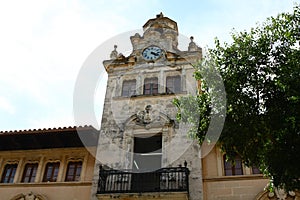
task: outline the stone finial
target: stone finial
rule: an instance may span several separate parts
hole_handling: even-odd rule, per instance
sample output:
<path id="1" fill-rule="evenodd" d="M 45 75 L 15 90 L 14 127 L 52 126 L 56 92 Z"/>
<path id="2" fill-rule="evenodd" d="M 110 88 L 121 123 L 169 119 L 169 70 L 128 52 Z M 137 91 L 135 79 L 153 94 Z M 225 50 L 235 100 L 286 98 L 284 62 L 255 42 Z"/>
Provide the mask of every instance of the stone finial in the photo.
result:
<path id="1" fill-rule="evenodd" d="M 193 43 L 194 37 L 192 36 L 190 37 L 191 43 Z"/>
<path id="2" fill-rule="evenodd" d="M 188 51 L 197 51 L 201 50 L 201 48 L 197 46 L 195 42 L 194 41 L 194 37 L 192 36 L 191 35 L 190 40 L 191 40 L 188 47 Z"/>
<path id="3" fill-rule="evenodd" d="M 116 59 L 118 57 L 118 53 L 116 49 L 117 49 L 117 45 L 114 45 L 114 50 L 111 52 L 110 57 L 112 59 Z"/>
<path id="4" fill-rule="evenodd" d="M 164 17 L 162 12 L 159 13 L 161 14 L 157 14 L 156 17 L 156 18 L 160 18 Z"/>

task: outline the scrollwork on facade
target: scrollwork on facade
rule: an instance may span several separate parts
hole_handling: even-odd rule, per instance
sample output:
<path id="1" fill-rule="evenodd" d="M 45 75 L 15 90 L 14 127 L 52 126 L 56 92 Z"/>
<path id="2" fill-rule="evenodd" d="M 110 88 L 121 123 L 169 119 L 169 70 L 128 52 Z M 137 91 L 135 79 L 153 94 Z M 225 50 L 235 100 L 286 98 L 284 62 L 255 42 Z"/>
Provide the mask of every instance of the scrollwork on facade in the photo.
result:
<path id="1" fill-rule="evenodd" d="M 162 113 L 157 110 L 153 110 L 153 108 L 151 105 L 147 105 L 145 108 L 145 110 L 137 112 L 137 113 L 134 120 L 137 125 L 142 125 L 146 127 L 147 128 L 151 128 L 151 124 L 154 123 L 159 123 L 161 127 L 162 126 L 166 126 L 175 125 L 174 120 L 171 120 L 167 115 Z"/>
<path id="2" fill-rule="evenodd" d="M 19 162 L 19 160 L 9 160 L 5 161 L 5 164 L 18 164 Z"/>
<path id="3" fill-rule="evenodd" d="M 23 194 L 19 194 L 12 198 L 11 200 L 47 200 L 49 199 L 44 196 L 39 194 L 32 193 L 34 192 L 30 192 L 26 194 L 21 193 Z"/>
<path id="4" fill-rule="evenodd" d="M 59 163 L 62 161 L 59 159 L 48 159 L 47 158 L 46 163 Z"/>
<path id="5" fill-rule="evenodd" d="M 83 156 L 81 157 L 77 157 L 71 156 L 67 158 L 67 161 L 70 162 L 83 162 L 84 160 Z"/>
<path id="6" fill-rule="evenodd" d="M 29 159 L 31 160 L 26 160 L 26 163 L 35 164 L 35 163 L 39 163 L 39 160 L 33 159 Z"/>
<path id="7" fill-rule="evenodd" d="M 148 105 L 146 106 L 144 111 L 140 111 L 136 114 L 137 120 L 135 121 L 139 124 L 148 124 L 152 122 L 153 120 L 153 116 L 151 114 L 153 113 L 150 113 L 152 109 L 152 106 L 150 105 Z"/>

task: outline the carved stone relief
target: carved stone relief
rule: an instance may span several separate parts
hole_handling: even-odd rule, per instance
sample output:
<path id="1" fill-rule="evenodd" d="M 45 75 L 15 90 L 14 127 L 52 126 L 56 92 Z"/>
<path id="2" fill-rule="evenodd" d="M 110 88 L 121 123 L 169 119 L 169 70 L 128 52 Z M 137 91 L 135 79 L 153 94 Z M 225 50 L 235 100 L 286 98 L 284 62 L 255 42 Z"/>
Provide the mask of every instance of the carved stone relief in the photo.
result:
<path id="1" fill-rule="evenodd" d="M 26 194 L 21 193 L 23 194 L 19 194 L 12 198 L 11 200 L 48 200 L 48 198 L 47 198 L 43 195 L 32 193 L 34 192 L 30 192 Z"/>

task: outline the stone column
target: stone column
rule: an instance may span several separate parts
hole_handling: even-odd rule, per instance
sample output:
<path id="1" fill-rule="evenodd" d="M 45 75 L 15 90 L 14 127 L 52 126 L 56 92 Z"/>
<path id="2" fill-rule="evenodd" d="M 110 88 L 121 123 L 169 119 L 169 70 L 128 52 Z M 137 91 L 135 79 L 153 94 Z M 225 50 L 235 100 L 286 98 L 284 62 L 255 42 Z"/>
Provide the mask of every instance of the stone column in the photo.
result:
<path id="1" fill-rule="evenodd" d="M 24 170 L 23 167 L 24 162 L 24 158 L 21 158 L 19 161 L 15 175 L 14 180 L 14 181 L 12 182 L 17 183 L 21 181 L 22 170 Z"/>
<path id="2" fill-rule="evenodd" d="M 41 181 L 42 177 L 43 177 L 42 174 L 42 169 L 44 165 L 44 156 L 42 156 L 39 161 L 38 164 L 38 166 L 35 179 L 34 183 L 35 181 L 36 183 Z"/>
<path id="3" fill-rule="evenodd" d="M 250 168 L 245 166 L 246 165 L 242 165 L 243 171 L 244 171 L 244 175 L 251 175 L 251 169 Z"/>
<path id="4" fill-rule="evenodd" d="M 4 167 L 3 158 L 0 158 L 0 167 L 1 165 L 0 170 L 0 174 L 2 174 L 5 166 Z"/>
<path id="5" fill-rule="evenodd" d="M 186 77 L 186 70 L 183 66 L 181 80 L 181 82 L 182 89 L 180 90 L 185 91 L 187 90 L 186 86 L 187 82 Z"/>
<path id="6" fill-rule="evenodd" d="M 87 153 L 84 157 L 83 161 L 82 162 L 82 168 L 80 177 L 80 181 L 84 181 L 85 179 L 87 165 L 88 159 L 88 155 Z"/>
<path id="7" fill-rule="evenodd" d="M 189 180 L 189 192 L 190 200 L 202 200 L 203 198 L 203 187 L 202 172 L 200 148 L 200 147 L 195 140 L 188 148 L 186 152 L 182 155 L 180 159 L 182 160 L 186 160 L 187 162 L 187 167 L 188 167 L 190 171 Z"/>
<path id="8" fill-rule="evenodd" d="M 137 87 L 136 94 L 138 95 L 142 95 L 143 93 L 143 88 L 144 80 L 143 82 L 144 77 L 142 73 L 140 72 L 141 73 L 137 74 L 136 83 L 137 84 L 136 87 Z"/>
<path id="9" fill-rule="evenodd" d="M 219 149 L 213 149 L 217 151 L 216 154 L 217 152 L 217 167 L 218 171 L 216 172 L 218 172 L 218 176 L 223 176 L 223 155 L 220 151 Z"/>
<path id="10" fill-rule="evenodd" d="M 117 78 L 116 76 L 116 81 L 115 92 L 114 96 L 117 97 L 121 96 L 122 94 L 121 93 L 123 92 L 121 92 L 123 85 L 123 80 L 119 75 Z"/>
<path id="11" fill-rule="evenodd" d="M 167 167 L 168 163 L 169 165 L 168 161 L 167 150 L 167 145 L 169 145 L 169 141 L 170 137 L 169 139 L 170 133 L 169 135 L 169 130 L 166 126 L 164 129 L 163 127 L 162 138 L 162 167 Z"/>
<path id="12" fill-rule="evenodd" d="M 166 82 L 165 84 L 164 79 L 164 73 L 162 69 L 161 69 L 159 73 L 158 82 L 159 87 L 158 90 L 159 93 L 165 93 Z"/>
<path id="13" fill-rule="evenodd" d="M 96 160 L 94 170 L 94 174 L 92 182 L 91 195 L 91 200 L 98 200 L 97 195 L 96 197 L 98 187 L 99 173 L 99 168 L 101 164 L 96 158 Z"/>
<path id="14" fill-rule="evenodd" d="M 64 171 L 66 167 L 66 162 L 65 164 L 66 160 L 66 157 L 64 156 L 63 155 L 60 163 L 60 164 L 57 180 L 57 182 L 62 182 L 64 181 L 63 177 Z"/>

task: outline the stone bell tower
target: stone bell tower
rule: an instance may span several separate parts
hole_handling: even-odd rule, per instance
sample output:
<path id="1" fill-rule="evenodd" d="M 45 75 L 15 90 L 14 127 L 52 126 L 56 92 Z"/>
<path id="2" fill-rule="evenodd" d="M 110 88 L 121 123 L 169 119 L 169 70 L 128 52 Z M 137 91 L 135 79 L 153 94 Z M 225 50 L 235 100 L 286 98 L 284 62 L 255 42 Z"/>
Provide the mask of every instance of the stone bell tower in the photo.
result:
<path id="1" fill-rule="evenodd" d="M 127 199 L 136 199 L 135 195 L 141 196 L 150 194 L 158 199 L 189 199 L 194 200 L 202 199 L 202 183 L 200 149 L 198 145 L 187 137 L 188 126 L 176 121 L 176 107 L 172 104 L 172 100 L 178 97 L 196 93 L 197 87 L 196 82 L 193 77 L 193 69 L 192 65 L 202 58 L 202 50 L 194 42 L 192 36 L 186 51 L 178 50 L 178 30 L 177 23 L 160 13 L 156 17 L 147 21 L 143 27 L 143 36 L 137 33 L 130 37 L 132 45 L 132 52 L 126 57 L 118 52 L 116 44 L 110 55 L 110 59 L 102 62 L 108 74 L 107 88 L 97 151 L 97 160 L 95 168 L 95 179 L 93 185 L 93 199 L 108 199 L 112 198 Z"/>

